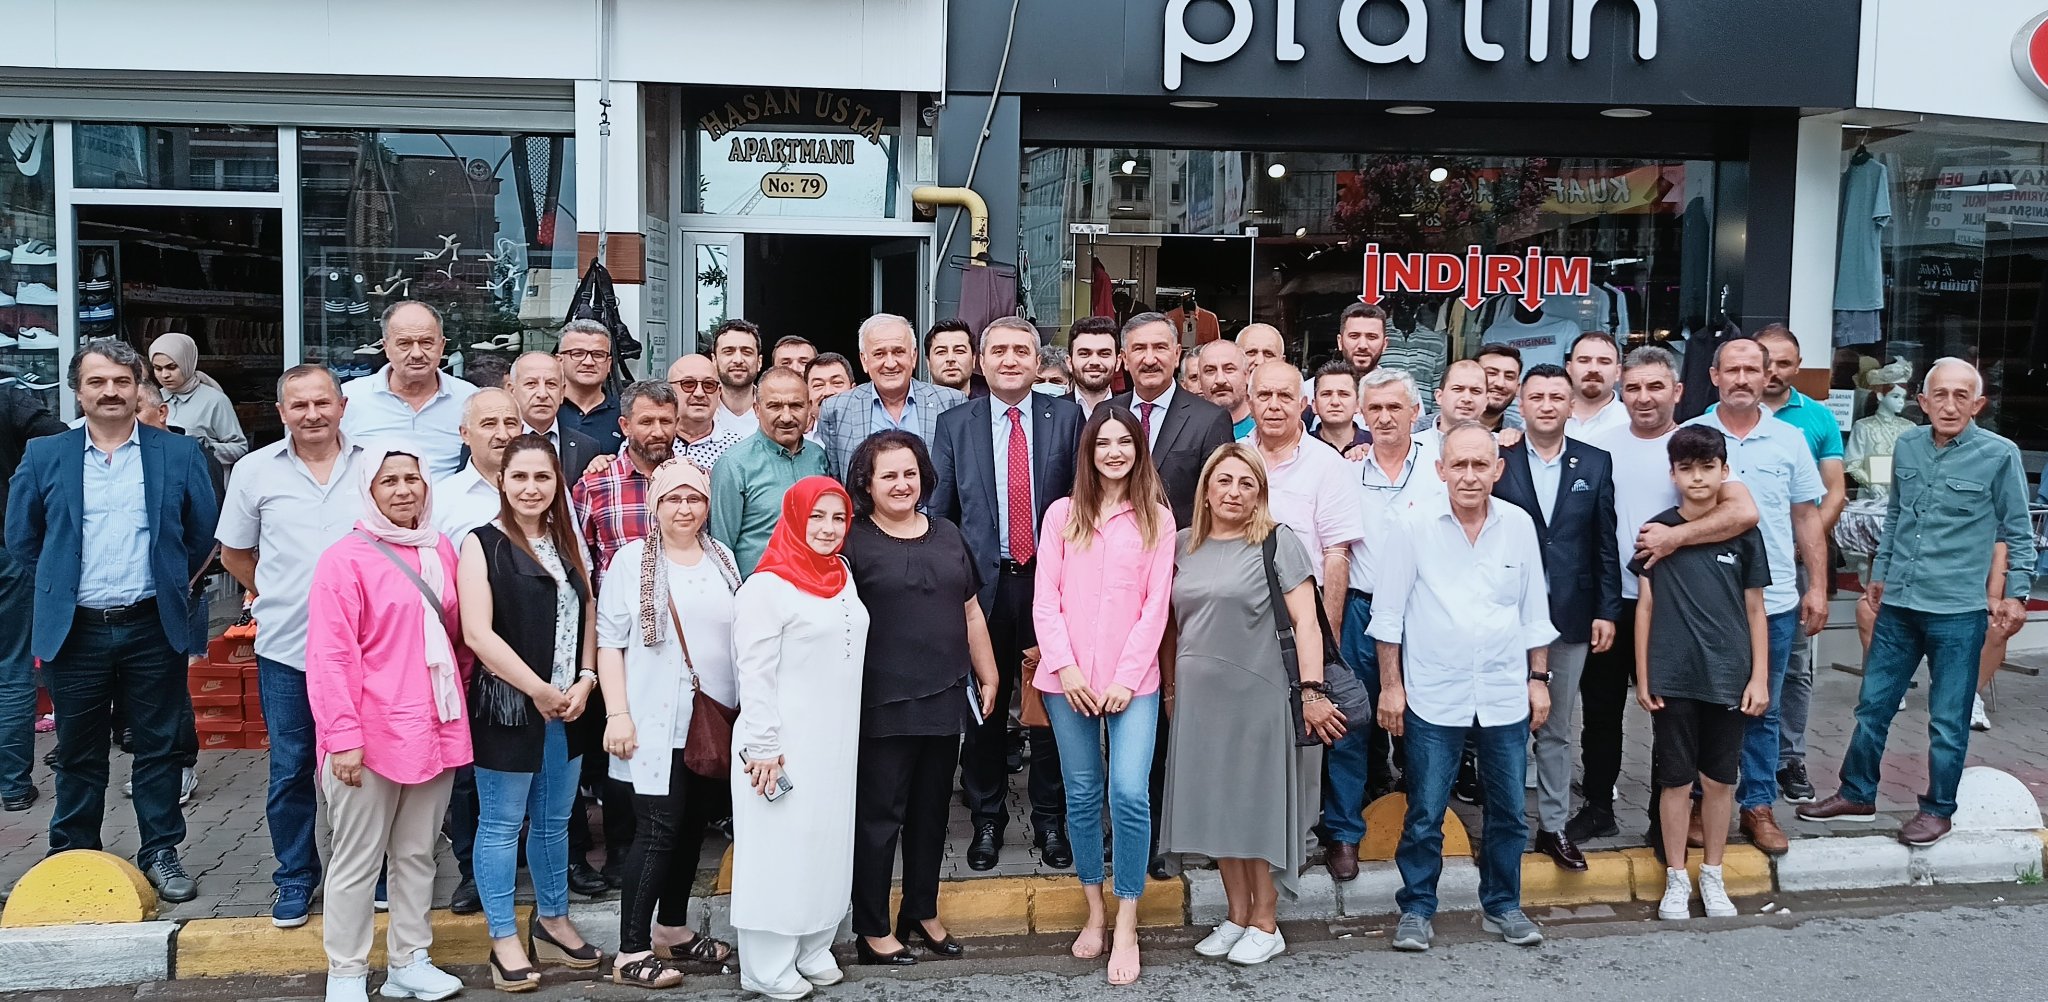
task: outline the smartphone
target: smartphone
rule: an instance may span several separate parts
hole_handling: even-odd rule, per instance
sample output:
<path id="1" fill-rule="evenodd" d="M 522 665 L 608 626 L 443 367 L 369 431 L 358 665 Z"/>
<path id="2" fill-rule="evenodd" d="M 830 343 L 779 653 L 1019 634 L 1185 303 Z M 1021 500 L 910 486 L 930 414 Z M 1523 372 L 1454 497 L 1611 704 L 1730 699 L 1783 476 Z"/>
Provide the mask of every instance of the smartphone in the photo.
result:
<path id="1" fill-rule="evenodd" d="M 792 790 L 793 786 L 785 771 L 778 775 L 777 784 L 764 795 L 764 799 L 772 803 L 779 799 Z M 744 751 L 738 752 L 738 756 L 743 766 L 748 765 L 749 761 Z"/>

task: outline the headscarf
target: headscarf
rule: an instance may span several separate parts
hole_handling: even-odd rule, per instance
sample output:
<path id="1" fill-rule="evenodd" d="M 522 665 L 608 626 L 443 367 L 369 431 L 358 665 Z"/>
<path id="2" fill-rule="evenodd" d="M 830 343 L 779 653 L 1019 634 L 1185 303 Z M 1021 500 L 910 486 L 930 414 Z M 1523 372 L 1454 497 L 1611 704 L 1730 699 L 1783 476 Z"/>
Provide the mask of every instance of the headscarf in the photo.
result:
<path id="1" fill-rule="evenodd" d="M 805 531 L 810 516 L 823 496 L 836 496 L 846 505 L 850 521 L 852 509 L 849 495 L 837 481 L 825 476 L 810 476 L 797 481 L 784 495 L 781 514 L 754 573 L 773 573 L 805 592 L 823 598 L 835 597 L 844 586 L 848 577 L 846 567 L 836 554 L 820 554 L 813 550 L 805 539 Z"/>
<path id="2" fill-rule="evenodd" d="M 164 354 L 177 364 L 185 380 L 181 385 L 164 387 L 168 392 L 177 393 L 190 392 L 198 382 L 219 389 L 219 383 L 212 377 L 198 370 L 198 347 L 194 339 L 184 333 L 170 332 L 160 336 L 151 343 L 149 350 L 153 370 L 155 354 Z"/>
<path id="3" fill-rule="evenodd" d="M 659 511 L 661 499 L 680 488 L 688 487 L 710 498 L 709 476 L 687 459 L 679 456 L 664 462 L 653 471 L 647 496 L 650 509 L 649 527 L 641 555 L 638 621 L 643 647 L 654 647 L 662 644 L 668 619 L 668 576 L 661 568 L 663 548 Z M 707 524 L 698 531 L 700 545 L 716 561 L 729 590 L 737 590 L 739 583 L 738 567 L 728 550 L 710 536 Z"/>
<path id="4" fill-rule="evenodd" d="M 462 698 L 451 640 L 446 630 L 440 598 L 446 580 L 438 549 L 441 536 L 432 523 L 432 490 L 425 477 L 425 464 L 415 452 L 397 446 L 371 445 L 358 463 L 358 486 L 364 513 L 356 527 L 387 545 L 413 547 L 418 555 L 420 578 L 434 594 L 434 601 L 419 595 L 422 612 L 422 648 L 429 671 L 438 719 L 445 724 L 462 718 Z M 416 528 L 403 528 L 392 522 L 378 506 L 371 491 L 384 462 L 395 455 L 420 461 L 422 473 L 422 496 Z"/>

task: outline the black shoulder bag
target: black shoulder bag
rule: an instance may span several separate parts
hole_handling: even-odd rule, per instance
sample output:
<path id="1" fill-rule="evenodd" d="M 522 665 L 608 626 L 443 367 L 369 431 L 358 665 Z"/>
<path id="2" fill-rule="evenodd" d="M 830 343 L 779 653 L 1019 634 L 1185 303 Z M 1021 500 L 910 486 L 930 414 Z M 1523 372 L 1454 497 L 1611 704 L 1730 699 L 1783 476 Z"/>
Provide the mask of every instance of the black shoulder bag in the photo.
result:
<path id="1" fill-rule="evenodd" d="M 1277 534 L 1288 529 L 1277 527 L 1262 544 L 1262 563 L 1269 589 L 1275 627 L 1290 688 L 1291 715 L 1295 725 L 1296 745 L 1303 747 L 1321 745 L 1321 740 L 1308 731 L 1303 714 L 1298 656 L 1295 641 L 1295 629 L 1285 603 L 1285 594 L 1279 582 L 1276 566 Z M 1317 618 L 1323 641 L 1323 690 L 1326 697 L 1344 716 L 1349 726 L 1359 726 L 1374 712 L 1371 696 L 1350 667 L 1342 659 L 1319 596 L 1315 602 Z"/>

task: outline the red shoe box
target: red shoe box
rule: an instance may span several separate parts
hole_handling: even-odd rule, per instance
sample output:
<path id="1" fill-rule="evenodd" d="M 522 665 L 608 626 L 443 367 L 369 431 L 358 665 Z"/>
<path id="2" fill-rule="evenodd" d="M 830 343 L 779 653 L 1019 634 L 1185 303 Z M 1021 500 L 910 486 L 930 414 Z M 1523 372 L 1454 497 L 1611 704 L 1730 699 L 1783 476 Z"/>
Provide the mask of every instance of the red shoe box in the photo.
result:
<path id="1" fill-rule="evenodd" d="M 252 694 L 241 698 L 239 704 L 242 708 L 243 719 L 245 723 L 256 725 L 260 730 L 264 726 L 265 720 L 263 716 L 260 696 Z"/>
<path id="2" fill-rule="evenodd" d="M 209 731 L 202 726 L 198 733 L 199 747 L 201 751 L 213 751 L 237 749 L 243 747 L 242 733 L 238 731 Z"/>
<path id="3" fill-rule="evenodd" d="M 256 655 L 253 646 L 253 638 L 236 638 L 225 635 L 214 638 L 208 645 L 207 660 L 217 666 L 237 666 L 255 663 Z"/>
<path id="4" fill-rule="evenodd" d="M 208 730 L 210 725 L 217 725 L 210 729 L 239 731 L 244 720 L 240 697 L 226 705 L 195 705 L 195 721 L 198 729 L 202 731 Z"/>
<path id="5" fill-rule="evenodd" d="M 268 750 L 270 746 L 270 740 L 265 724 L 260 721 L 245 722 L 241 736 L 241 747 L 253 750 Z"/>

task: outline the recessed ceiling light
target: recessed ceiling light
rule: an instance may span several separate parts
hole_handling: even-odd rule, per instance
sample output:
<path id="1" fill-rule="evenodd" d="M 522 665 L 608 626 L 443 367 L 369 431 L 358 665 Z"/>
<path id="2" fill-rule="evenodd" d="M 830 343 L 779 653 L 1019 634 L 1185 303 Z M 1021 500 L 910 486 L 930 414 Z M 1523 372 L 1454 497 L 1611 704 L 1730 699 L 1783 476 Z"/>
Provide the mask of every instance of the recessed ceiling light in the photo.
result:
<path id="1" fill-rule="evenodd" d="M 1258 209 L 1252 209 L 1248 211 L 1254 215 L 1264 214 L 1264 210 Z"/>
<path id="2" fill-rule="evenodd" d="M 1306 227 L 1298 227 L 1294 234 L 1298 238 L 1306 237 L 1308 231 Z"/>
<path id="3" fill-rule="evenodd" d="M 1607 108 L 1599 112 L 1602 116 L 1619 119 L 1636 119 L 1650 117 L 1652 112 L 1645 109 L 1628 107 Z"/>
<path id="4" fill-rule="evenodd" d="M 1407 219 L 1416 217 L 1418 213 L 1410 212 L 1399 213 L 1399 218 Z"/>
<path id="5" fill-rule="evenodd" d="M 1433 107 L 1418 105 L 1397 105 L 1386 109 L 1387 113 L 1398 115 L 1425 115 L 1433 113 L 1435 109 Z"/>
<path id="6" fill-rule="evenodd" d="M 1118 205 L 1114 207 L 1115 211 L 1122 212 L 1126 212 L 1133 211 L 1134 207 L 1127 205 Z"/>
<path id="7" fill-rule="evenodd" d="M 1134 159 L 1125 159 L 1120 166 L 1121 173 L 1128 175 L 1134 174 L 1137 166 L 1137 161 Z"/>
<path id="8" fill-rule="evenodd" d="M 1171 106 L 1186 109 L 1211 109 L 1217 107 L 1217 103 L 1213 101 L 1187 99 L 1170 101 Z"/>
<path id="9" fill-rule="evenodd" d="M 1428 175 L 1430 180 L 1435 183 L 1441 183 L 1447 180 L 1449 172 L 1446 168 L 1439 166 L 1431 170 Z"/>
<path id="10" fill-rule="evenodd" d="M 1212 242 L 1227 242 L 1228 238 L 1220 236 L 1212 237 Z"/>
<path id="11" fill-rule="evenodd" d="M 1268 176 L 1275 179 L 1283 178 L 1287 172 L 1287 167 L 1282 163 L 1276 162 L 1269 165 L 1267 169 Z"/>

